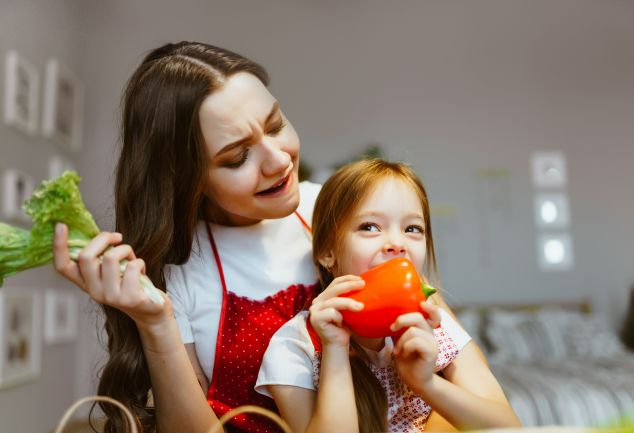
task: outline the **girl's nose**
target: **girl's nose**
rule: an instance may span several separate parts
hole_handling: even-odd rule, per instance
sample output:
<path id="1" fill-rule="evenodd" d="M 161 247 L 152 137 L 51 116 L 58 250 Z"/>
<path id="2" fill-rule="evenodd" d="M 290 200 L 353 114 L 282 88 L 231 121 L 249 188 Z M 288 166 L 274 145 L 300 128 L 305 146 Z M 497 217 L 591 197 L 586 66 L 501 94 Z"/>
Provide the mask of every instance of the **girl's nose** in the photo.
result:
<path id="1" fill-rule="evenodd" d="M 390 234 L 389 238 L 387 238 L 382 250 L 384 254 L 397 255 L 401 255 L 406 253 L 406 248 L 404 243 L 403 238 L 400 234 Z"/>
<path id="2" fill-rule="evenodd" d="M 273 176 L 284 173 L 288 168 L 291 162 L 291 156 L 285 151 L 274 141 L 269 141 L 265 140 L 262 145 L 265 153 L 261 168 L 264 176 L 267 177 Z"/>

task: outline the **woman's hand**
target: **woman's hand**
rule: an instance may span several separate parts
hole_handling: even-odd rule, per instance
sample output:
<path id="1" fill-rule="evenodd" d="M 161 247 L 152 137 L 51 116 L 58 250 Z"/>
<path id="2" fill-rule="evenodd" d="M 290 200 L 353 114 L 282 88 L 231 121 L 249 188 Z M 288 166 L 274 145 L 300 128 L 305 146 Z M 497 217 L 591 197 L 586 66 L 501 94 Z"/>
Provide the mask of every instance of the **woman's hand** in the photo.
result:
<path id="1" fill-rule="evenodd" d="M 350 336 L 350 330 L 343 325 L 342 319 L 341 310 L 355 311 L 359 311 L 363 309 L 363 304 L 357 301 L 347 298 L 340 297 L 337 295 L 360 289 L 365 285 L 365 281 L 358 276 L 346 275 L 334 279 L 330 285 L 318 296 L 313 300 L 312 305 L 309 310 L 310 323 L 319 336 L 323 345 L 331 345 L 343 347 L 348 347 Z"/>
<path id="2" fill-rule="evenodd" d="M 413 390 L 424 388 L 430 383 L 434 375 L 438 353 L 437 343 L 432 330 L 440 325 L 440 313 L 437 307 L 427 302 L 423 302 L 420 306 L 422 311 L 429 315 L 428 320 L 419 312 L 400 315 L 390 328 L 395 332 L 402 329 L 408 328 L 396 341 L 393 352 L 398 371 L 404 383 Z"/>
<path id="3" fill-rule="evenodd" d="M 171 304 L 165 294 L 161 292 L 165 302 L 162 306 L 152 301 L 144 291 L 140 283 L 140 276 L 145 274 L 145 264 L 143 260 L 136 257 L 130 245 L 122 244 L 122 235 L 118 233 L 103 232 L 96 236 L 79 254 L 78 262 L 74 262 L 70 257 L 67 243 L 68 231 L 66 225 L 58 223 L 56 227 L 53 247 L 54 251 L 54 265 L 57 272 L 81 288 L 97 302 L 117 308 L 127 314 L 136 322 L 138 326 L 149 327 L 160 324 L 167 317 L 171 316 Z M 121 276 L 120 263 L 123 259 L 128 261 L 125 271 Z"/>

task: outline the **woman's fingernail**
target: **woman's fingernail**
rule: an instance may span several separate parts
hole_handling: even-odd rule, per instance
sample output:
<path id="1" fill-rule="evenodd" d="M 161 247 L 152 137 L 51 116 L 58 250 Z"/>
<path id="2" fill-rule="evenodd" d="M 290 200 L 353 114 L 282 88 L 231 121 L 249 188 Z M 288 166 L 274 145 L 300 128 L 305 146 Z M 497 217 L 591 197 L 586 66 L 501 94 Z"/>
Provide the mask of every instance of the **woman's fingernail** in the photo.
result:
<path id="1" fill-rule="evenodd" d="M 55 233 L 57 236 L 61 236 L 63 232 L 63 225 L 60 223 L 56 223 L 55 228 Z"/>

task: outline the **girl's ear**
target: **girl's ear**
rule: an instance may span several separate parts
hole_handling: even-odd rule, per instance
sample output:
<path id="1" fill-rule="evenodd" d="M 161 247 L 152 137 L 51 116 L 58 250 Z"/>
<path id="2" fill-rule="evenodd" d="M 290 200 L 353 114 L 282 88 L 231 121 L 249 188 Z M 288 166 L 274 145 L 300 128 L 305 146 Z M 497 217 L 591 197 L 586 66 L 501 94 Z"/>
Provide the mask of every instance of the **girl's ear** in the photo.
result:
<path id="1" fill-rule="evenodd" d="M 327 269 L 330 270 L 332 269 L 335 263 L 335 259 L 334 256 L 333 251 L 330 251 L 324 255 L 319 259 L 319 263 Z"/>

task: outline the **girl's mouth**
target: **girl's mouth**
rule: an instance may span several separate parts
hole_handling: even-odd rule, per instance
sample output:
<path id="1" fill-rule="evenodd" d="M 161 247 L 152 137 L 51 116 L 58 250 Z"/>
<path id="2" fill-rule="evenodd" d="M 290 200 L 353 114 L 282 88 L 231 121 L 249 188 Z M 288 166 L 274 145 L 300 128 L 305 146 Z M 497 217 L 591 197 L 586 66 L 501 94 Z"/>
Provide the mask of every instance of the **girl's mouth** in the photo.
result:
<path id="1" fill-rule="evenodd" d="M 270 196 L 277 195 L 284 192 L 290 183 L 292 172 L 280 180 L 274 185 L 270 188 L 259 192 L 254 195 L 258 196 Z"/>

